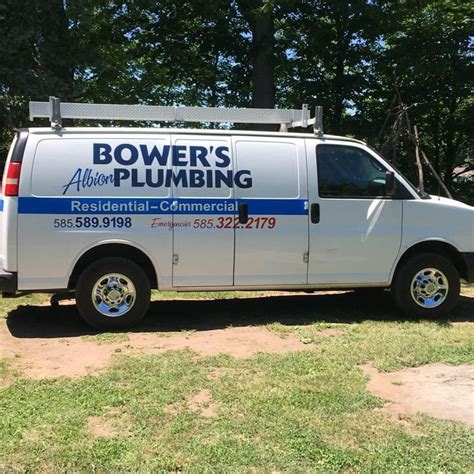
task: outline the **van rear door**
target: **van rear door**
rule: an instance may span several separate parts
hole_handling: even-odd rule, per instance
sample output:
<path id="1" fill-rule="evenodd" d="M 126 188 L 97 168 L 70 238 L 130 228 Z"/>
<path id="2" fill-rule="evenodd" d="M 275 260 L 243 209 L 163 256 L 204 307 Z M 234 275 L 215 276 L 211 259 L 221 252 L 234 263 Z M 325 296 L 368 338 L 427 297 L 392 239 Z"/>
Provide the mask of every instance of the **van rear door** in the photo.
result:
<path id="1" fill-rule="evenodd" d="M 0 200 L 0 270 L 6 268 L 7 262 L 6 263 L 7 249 L 7 242 L 8 238 L 7 234 L 6 217 L 6 203 L 4 195 L 4 190 L 6 182 L 6 171 L 12 155 L 18 137 L 15 136 L 9 151 L 5 165 L 5 169 L 1 172 L 0 176 L 2 176 Z"/>
<path id="2" fill-rule="evenodd" d="M 2 177 L 2 181 L 0 184 L 0 248 L 0 259 L 2 263 L 5 257 L 6 249 L 5 219 L 4 215 L 5 207 L 4 190 L 6 179 L 6 171 L 12 155 L 18 137 L 15 135 L 11 146 L 3 169 L 1 170 L 0 177 Z"/>
<path id="3" fill-rule="evenodd" d="M 0 269 L 13 272 L 17 271 L 17 254 L 18 198 L 20 182 L 20 172 L 22 165 L 23 157 L 29 134 L 28 130 L 23 129 L 18 131 L 11 146 L 6 162 L 1 185 L 0 202 Z"/>
<path id="4" fill-rule="evenodd" d="M 237 225 L 235 231 L 235 285 L 278 285 L 305 284 L 307 280 L 306 254 L 308 247 L 307 186 L 304 140 L 285 137 L 247 137 L 233 136 L 233 146 L 237 169 L 241 176 L 241 185 L 235 187 L 236 200 L 239 206 L 245 206 L 248 213 L 248 223 Z"/>

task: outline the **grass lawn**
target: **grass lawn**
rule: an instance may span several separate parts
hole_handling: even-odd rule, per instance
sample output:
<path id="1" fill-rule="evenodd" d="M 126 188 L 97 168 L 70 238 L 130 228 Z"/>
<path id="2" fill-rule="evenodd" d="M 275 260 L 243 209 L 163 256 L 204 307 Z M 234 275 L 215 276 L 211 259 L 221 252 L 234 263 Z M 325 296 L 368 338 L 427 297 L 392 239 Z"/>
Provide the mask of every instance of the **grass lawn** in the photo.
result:
<path id="1" fill-rule="evenodd" d="M 452 321 L 424 321 L 401 318 L 388 301 L 378 305 L 354 304 L 332 305 L 330 296 L 305 297 L 309 303 L 291 308 L 281 298 L 272 304 L 242 307 L 236 324 L 261 326 L 283 338 L 293 333 L 312 350 L 276 354 L 260 353 L 248 359 L 237 359 L 227 355 L 203 357 L 186 350 L 150 355 L 114 355 L 112 365 L 98 376 L 31 380 L 14 373 L 11 359 L 0 358 L 0 471 L 200 471 L 239 472 L 303 471 L 326 472 L 342 471 L 375 472 L 473 472 L 473 431 L 464 424 L 437 419 L 421 414 L 405 415 L 399 420 L 378 409 L 384 405 L 384 401 L 371 395 L 364 386 L 368 378 L 358 367 L 368 362 L 383 372 L 435 362 L 451 364 L 472 364 L 474 357 L 474 326 L 471 322 L 474 311 L 474 286 L 462 289 L 465 296 Z M 47 298 L 37 294 L 17 300 L 0 300 L 0 318 L 12 318 L 12 311 L 19 305 L 36 305 Z M 83 338 L 101 345 L 123 340 L 124 334 L 86 334 Z M 190 299 L 234 298 L 243 294 L 193 294 Z M 233 314 L 222 313 L 223 324 L 233 325 Z M 170 300 L 184 295 L 154 294 L 155 298 Z M 328 328 L 337 329 L 337 334 L 329 337 L 320 332 Z M 328 302 L 318 306 L 318 298 L 326 298 Z M 2 380 L 13 379 L 14 383 L 2 385 Z M 168 306 L 179 302 L 164 302 Z M 175 330 L 190 330 L 184 326 Z"/>

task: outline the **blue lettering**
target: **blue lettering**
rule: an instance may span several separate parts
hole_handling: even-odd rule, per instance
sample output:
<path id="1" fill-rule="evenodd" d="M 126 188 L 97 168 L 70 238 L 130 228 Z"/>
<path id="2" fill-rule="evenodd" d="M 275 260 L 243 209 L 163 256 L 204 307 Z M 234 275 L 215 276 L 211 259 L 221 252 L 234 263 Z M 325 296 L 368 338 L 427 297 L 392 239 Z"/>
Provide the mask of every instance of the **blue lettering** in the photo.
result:
<path id="1" fill-rule="evenodd" d="M 121 144 L 115 148 L 114 153 L 114 157 L 116 162 L 120 164 L 125 166 L 134 164 L 138 158 L 138 151 L 134 145 L 128 144 Z M 126 149 L 129 153 L 128 159 L 123 156 L 123 153 Z"/>
<path id="2" fill-rule="evenodd" d="M 112 184 L 116 187 L 120 187 L 123 182 L 134 188 L 148 187 L 153 188 L 178 186 L 182 188 L 214 188 L 231 187 L 248 188 L 253 186 L 253 181 L 250 170 L 240 170 L 235 173 L 229 168 L 231 164 L 230 151 L 227 146 L 169 145 L 164 146 L 140 144 L 134 145 L 125 143 L 114 146 L 104 143 L 93 143 L 93 164 L 108 165 L 114 161 L 123 167 L 111 170 L 110 174 L 100 173 L 90 168 L 78 168 L 69 181 L 63 187 L 63 195 L 72 190 L 79 192 L 84 189 Z M 141 157 L 146 168 L 134 166 Z M 173 169 L 167 169 L 170 159 Z M 215 162 L 208 157 L 215 157 Z M 131 165 L 132 169 L 124 168 Z M 179 167 L 187 168 L 175 170 Z"/>
<path id="3" fill-rule="evenodd" d="M 165 185 L 165 187 L 171 187 L 172 182 L 175 186 L 180 186 L 180 185 L 184 188 L 188 187 L 188 184 L 186 170 L 180 170 L 176 173 L 173 173 L 172 170 L 167 170 Z"/>
<path id="4" fill-rule="evenodd" d="M 128 179 L 130 176 L 130 172 L 128 169 L 118 168 L 114 170 L 114 186 L 116 187 L 120 187 L 120 181 L 123 180 Z"/>
<path id="5" fill-rule="evenodd" d="M 189 186 L 193 188 L 201 188 L 205 186 L 204 174 L 204 170 L 190 170 L 189 175 L 190 173 Z"/>
<path id="6" fill-rule="evenodd" d="M 152 187 L 160 187 L 163 185 L 164 175 L 164 170 L 160 169 L 156 170 L 150 169 L 146 169 L 145 172 L 145 179 L 147 186 Z M 153 180 L 154 176 L 156 176 L 156 180 Z"/>
<path id="7" fill-rule="evenodd" d="M 173 166 L 186 166 L 187 162 L 186 161 L 186 146 L 180 145 L 178 146 L 173 146 L 173 155 L 172 162 Z"/>
<path id="8" fill-rule="evenodd" d="M 233 187 L 233 181 L 232 177 L 233 173 L 231 170 L 223 171 L 219 170 L 215 170 L 215 187 L 217 188 L 221 188 L 221 183 L 223 182 L 228 188 Z"/>
<path id="9" fill-rule="evenodd" d="M 112 162 L 111 147 L 109 144 L 93 143 L 93 164 L 109 164 Z"/>
<path id="10" fill-rule="evenodd" d="M 132 172 L 131 186 L 134 187 L 143 187 L 145 186 L 145 182 L 141 181 L 139 181 L 138 176 L 138 170 L 136 169 L 132 169 L 131 174 Z M 150 170 L 145 170 L 148 171 Z"/>
<path id="11" fill-rule="evenodd" d="M 241 170 L 236 173 L 235 174 L 234 180 L 236 185 L 241 188 L 248 188 L 252 187 L 252 183 L 251 172 L 248 170 Z"/>
<path id="12" fill-rule="evenodd" d="M 63 186 L 63 195 L 65 195 L 69 190 L 71 188 L 77 192 L 79 192 L 83 189 L 99 186 L 99 187 L 114 183 L 114 174 L 106 174 L 95 172 L 95 176 L 93 173 L 93 170 L 89 168 L 84 169 L 78 168 L 74 173 L 72 177 L 68 183 Z"/>
<path id="13" fill-rule="evenodd" d="M 166 166 L 168 160 L 170 149 L 170 145 L 165 145 L 161 153 L 155 145 L 149 153 L 147 145 L 140 145 L 140 149 L 143 157 L 144 165 L 148 166 L 152 165 L 154 160 L 156 160 L 160 166 Z"/>
<path id="14" fill-rule="evenodd" d="M 78 168 L 71 179 L 68 184 L 64 185 L 63 188 L 64 188 L 63 195 L 65 195 L 71 186 L 76 186 L 76 191 L 79 191 L 80 189 L 81 178 L 82 170 L 81 168 Z"/>
<path id="15" fill-rule="evenodd" d="M 229 155 L 227 154 L 229 151 L 228 147 L 224 146 L 219 146 L 221 147 L 217 147 L 215 152 L 216 156 L 219 160 L 222 160 L 220 162 L 216 161 L 216 166 L 224 168 L 229 166 L 231 161 Z"/>
<path id="16" fill-rule="evenodd" d="M 205 147 L 201 146 L 191 146 L 189 147 L 190 157 L 190 165 L 194 167 L 197 166 L 197 162 L 198 160 L 206 167 L 210 167 L 210 164 L 206 158 L 207 154 L 208 156 L 208 151 Z"/>

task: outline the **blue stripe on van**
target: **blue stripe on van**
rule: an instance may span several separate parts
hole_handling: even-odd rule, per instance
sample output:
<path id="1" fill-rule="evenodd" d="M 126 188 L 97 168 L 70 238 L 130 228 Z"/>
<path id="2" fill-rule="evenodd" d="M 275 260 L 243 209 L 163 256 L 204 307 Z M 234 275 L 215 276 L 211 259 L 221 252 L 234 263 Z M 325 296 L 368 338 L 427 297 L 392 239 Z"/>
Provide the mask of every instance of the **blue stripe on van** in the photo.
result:
<path id="1" fill-rule="evenodd" d="M 306 208 L 307 204 L 307 200 L 295 199 L 237 199 L 237 204 L 244 203 L 248 205 L 248 213 L 251 215 L 307 215 L 308 213 Z"/>
<path id="2" fill-rule="evenodd" d="M 241 202 L 248 203 L 248 211 L 250 215 L 307 215 L 306 200 L 302 199 L 247 199 L 243 200 L 223 199 L 174 199 L 118 198 L 53 198 L 19 197 L 18 214 L 86 214 L 90 215 L 107 214 L 119 214 L 123 215 L 136 214 L 207 214 L 232 215 L 236 214 L 236 207 Z M 173 203 L 180 205 L 198 205 L 199 209 L 182 209 L 174 210 L 170 209 Z"/>
<path id="3" fill-rule="evenodd" d="M 4 202 L 1 198 L 0 200 L 0 212 L 3 212 L 4 206 Z"/>

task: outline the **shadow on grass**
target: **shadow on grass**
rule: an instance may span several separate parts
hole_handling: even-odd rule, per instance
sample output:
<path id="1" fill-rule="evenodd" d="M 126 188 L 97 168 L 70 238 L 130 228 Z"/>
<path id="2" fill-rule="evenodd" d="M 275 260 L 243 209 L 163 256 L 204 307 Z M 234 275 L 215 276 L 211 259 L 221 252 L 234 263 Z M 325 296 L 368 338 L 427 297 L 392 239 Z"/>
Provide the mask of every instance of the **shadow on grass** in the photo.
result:
<path id="1" fill-rule="evenodd" d="M 168 332 L 186 330 L 202 331 L 225 328 L 231 326 L 249 326 L 276 323 L 287 325 L 306 325 L 318 322 L 355 324 L 365 320 L 394 322 L 399 321 L 420 321 L 402 315 L 395 307 L 390 295 L 386 293 L 375 297 L 355 292 L 347 292 L 340 294 L 328 294 L 277 296 L 205 300 L 194 299 L 184 300 L 163 300 L 153 301 L 145 320 L 131 332 Z M 97 332 L 85 325 L 78 315 L 75 305 L 65 305 L 55 309 L 48 306 L 19 306 L 7 314 L 7 326 L 13 337 L 20 338 L 58 338 L 97 334 Z M 439 324 L 447 325 L 453 322 L 474 322 L 474 297 L 462 296 L 460 302 L 453 315 L 447 320 L 439 320 Z"/>

